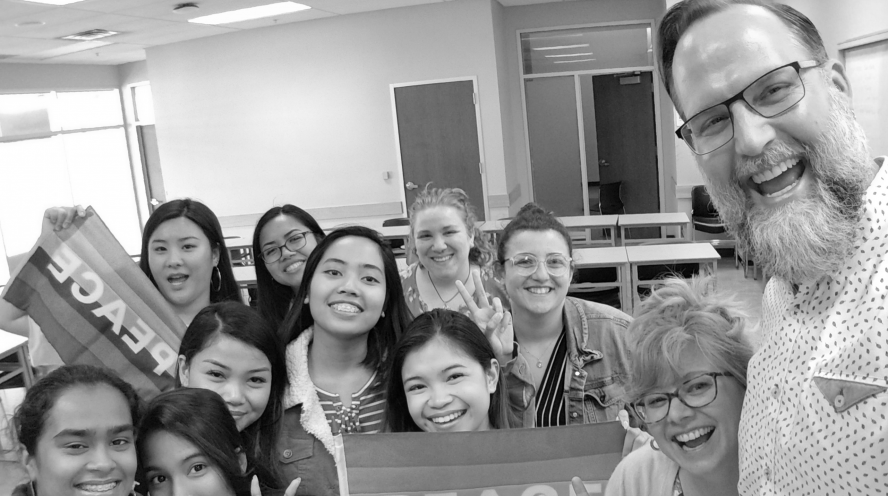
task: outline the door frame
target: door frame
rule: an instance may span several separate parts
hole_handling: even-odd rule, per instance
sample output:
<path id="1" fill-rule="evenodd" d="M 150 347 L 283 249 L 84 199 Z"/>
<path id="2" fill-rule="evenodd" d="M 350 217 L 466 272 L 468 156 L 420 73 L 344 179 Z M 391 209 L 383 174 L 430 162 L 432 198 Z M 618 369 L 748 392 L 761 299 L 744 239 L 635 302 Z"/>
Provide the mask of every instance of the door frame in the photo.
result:
<path id="1" fill-rule="evenodd" d="M 400 185 L 399 192 L 406 216 L 411 205 L 407 205 L 404 180 L 403 166 L 400 145 L 400 137 L 395 96 L 395 89 L 405 87 L 454 82 L 471 81 L 473 85 L 475 113 L 479 153 L 479 170 L 480 174 L 483 200 L 483 208 L 486 220 L 490 218 L 486 162 L 485 158 L 478 83 L 476 76 L 459 77 L 399 83 L 390 84 L 390 95 L 394 133 L 395 154 L 397 159 L 398 172 L 400 176 Z M 470 199 L 475 205 L 479 205 L 476 199 Z"/>
<path id="2" fill-rule="evenodd" d="M 638 71 L 652 73 L 654 101 L 654 123 L 657 153 L 659 202 L 660 213 L 665 211 L 665 180 L 663 148 L 663 138 L 661 130 L 660 93 L 657 83 L 660 79 L 659 70 L 652 57 L 652 65 L 606 69 L 561 72 L 540 74 L 525 74 L 523 62 L 519 61 L 520 86 L 526 161 L 527 165 L 526 178 L 528 182 L 530 200 L 534 201 L 533 173 L 530 153 L 525 80 L 539 78 L 573 76 L 576 90 L 576 97 L 579 146 L 581 154 L 581 170 L 585 211 L 589 212 L 588 177 L 584 138 L 584 127 L 579 75 L 607 75 Z M 657 51 L 654 20 L 649 19 L 633 20 L 560 26 L 544 28 L 522 29 L 516 32 L 517 53 L 522 54 L 521 39 L 522 34 L 557 31 L 570 29 L 608 27 L 632 25 L 642 25 L 648 28 L 649 40 L 653 56 Z"/>

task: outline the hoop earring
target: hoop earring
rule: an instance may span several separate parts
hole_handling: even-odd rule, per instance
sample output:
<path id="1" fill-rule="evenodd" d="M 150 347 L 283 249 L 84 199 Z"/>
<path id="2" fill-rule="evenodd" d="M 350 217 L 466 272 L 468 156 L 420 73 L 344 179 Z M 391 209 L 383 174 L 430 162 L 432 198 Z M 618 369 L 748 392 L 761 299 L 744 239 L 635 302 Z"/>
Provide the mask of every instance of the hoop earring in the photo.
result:
<path id="1" fill-rule="evenodd" d="M 214 265 L 214 270 L 213 275 L 216 275 L 218 278 L 218 282 L 215 286 L 214 291 L 218 292 L 221 290 L 222 284 L 222 280 L 221 271 L 218 266 L 217 264 L 215 267 Z M 211 276 L 211 281 L 212 279 L 212 274 Z"/>
<path id="2" fill-rule="evenodd" d="M 651 439 L 649 443 L 652 449 L 656 451 L 660 451 L 660 449 L 656 443 L 655 439 Z"/>

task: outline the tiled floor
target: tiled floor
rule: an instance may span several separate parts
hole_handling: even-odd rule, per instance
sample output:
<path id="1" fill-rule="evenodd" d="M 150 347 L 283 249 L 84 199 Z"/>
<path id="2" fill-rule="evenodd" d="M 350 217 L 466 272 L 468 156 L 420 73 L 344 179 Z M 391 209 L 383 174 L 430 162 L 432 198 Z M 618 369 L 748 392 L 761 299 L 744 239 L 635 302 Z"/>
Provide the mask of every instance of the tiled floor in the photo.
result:
<path id="1" fill-rule="evenodd" d="M 761 301 L 766 282 L 763 277 L 761 271 L 758 271 L 758 279 L 754 281 L 752 267 L 749 268 L 748 277 L 744 278 L 744 273 L 742 263 L 740 268 L 735 268 L 733 253 L 729 251 L 720 251 L 722 257 L 717 266 L 717 283 L 719 291 L 729 295 L 733 295 L 746 311 L 749 317 L 749 326 L 751 331 L 756 327 L 761 318 Z"/>

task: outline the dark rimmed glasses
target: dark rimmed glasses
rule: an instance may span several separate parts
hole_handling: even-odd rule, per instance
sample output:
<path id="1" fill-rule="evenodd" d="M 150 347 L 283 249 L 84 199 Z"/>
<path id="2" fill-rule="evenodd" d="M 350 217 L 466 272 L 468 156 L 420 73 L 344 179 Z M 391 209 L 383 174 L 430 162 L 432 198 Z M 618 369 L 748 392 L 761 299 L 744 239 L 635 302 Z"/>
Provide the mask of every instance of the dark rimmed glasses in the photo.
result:
<path id="1" fill-rule="evenodd" d="M 763 75 L 737 94 L 721 103 L 708 108 L 694 115 L 676 130 L 676 136 L 685 141 L 694 154 L 701 155 L 711 153 L 728 143 L 734 137 L 734 128 L 730 105 L 739 100 L 743 100 L 752 111 L 765 118 L 775 117 L 789 110 L 805 97 L 805 88 L 800 74 L 801 70 L 822 65 L 815 60 L 793 62 L 777 68 Z"/>
<path id="2" fill-rule="evenodd" d="M 290 252 L 294 252 L 306 245 L 306 236 L 311 231 L 295 232 L 288 238 L 282 246 L 270 247 L 263 250 L 261 256 L 264 262 L 268 264 L 276 262 L 282 258 L 282 251 L 285 246 Z"/>
<path id="3" fill-rule="evenodd" d="M 517 273 L 523 276 L 529 276 L 535 272 L 541 260 L 532 254 L 527 253 L 516 255 L 505 260 L 504 262 L 511 262 Z M 570 270 L 571 258 L 556 253 L 547 255 L 544 261 L 547 272 L 552 276 L 558 277 L 564 275 Z"/>
<path id="4" fill-rule="evenodd" d="M 730 372 L 711 372 L 696 376 L 686 381 L 672 393 L 652 393 L 644 395 L 637 401 L 632 404 L 633 409 L 641 420 L 648 425 L 661 421 L 668 415 L 673 398 L 677 398 L 685 405 L 691 408 L 700 408 L 710 404 L 716 399 L 718 392 L 718 384 L 717 377 L 734 377 Z"/>

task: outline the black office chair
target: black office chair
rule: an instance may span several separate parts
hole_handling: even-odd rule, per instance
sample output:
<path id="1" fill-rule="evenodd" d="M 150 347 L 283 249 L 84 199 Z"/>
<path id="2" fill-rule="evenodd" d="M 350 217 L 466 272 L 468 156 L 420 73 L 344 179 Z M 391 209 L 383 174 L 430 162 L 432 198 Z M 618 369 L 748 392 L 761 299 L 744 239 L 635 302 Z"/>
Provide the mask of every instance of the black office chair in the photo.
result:
<path id="1" fill-rule="evenodd" d="M 618 181 L 613 183 L 607 183 L 599 185 L 599 201 L 598 210 L 601 215 L 614 215 L 625 214 L 625 207 L 621 197 L 621 190 L 622 182 Z"/>
<path id="2" fill-rule="evenodd" d="M 727 229 L 714 205 L 712 204 L 710 195 L 702 184 L 693 187 L 691 192 L 692 200 L 692 222 L 696 231 L 717 235 L 727 233 Z M 745 279 L 748 274 L 749 268 L 753 267 L 753 278 L 757 280 L 757 268 L 751 258 L 742 253 L 735 240 L 727 238 L 723 239 L 715 239 L 710 241 L 714 248 L 734 248 L 735 268 L 739 267 L 742 259 Z"/>
<path id="3" fill-rule="evenodd" d="M 388 241 L 394 256 L 402 256 L 406 254 L 405 240 L 396 239 Z M 394 218 L 392 219 L 383 220 L 382 227 L 399 226 L 406 226 L 411 224 L 409 218 Z"/>

